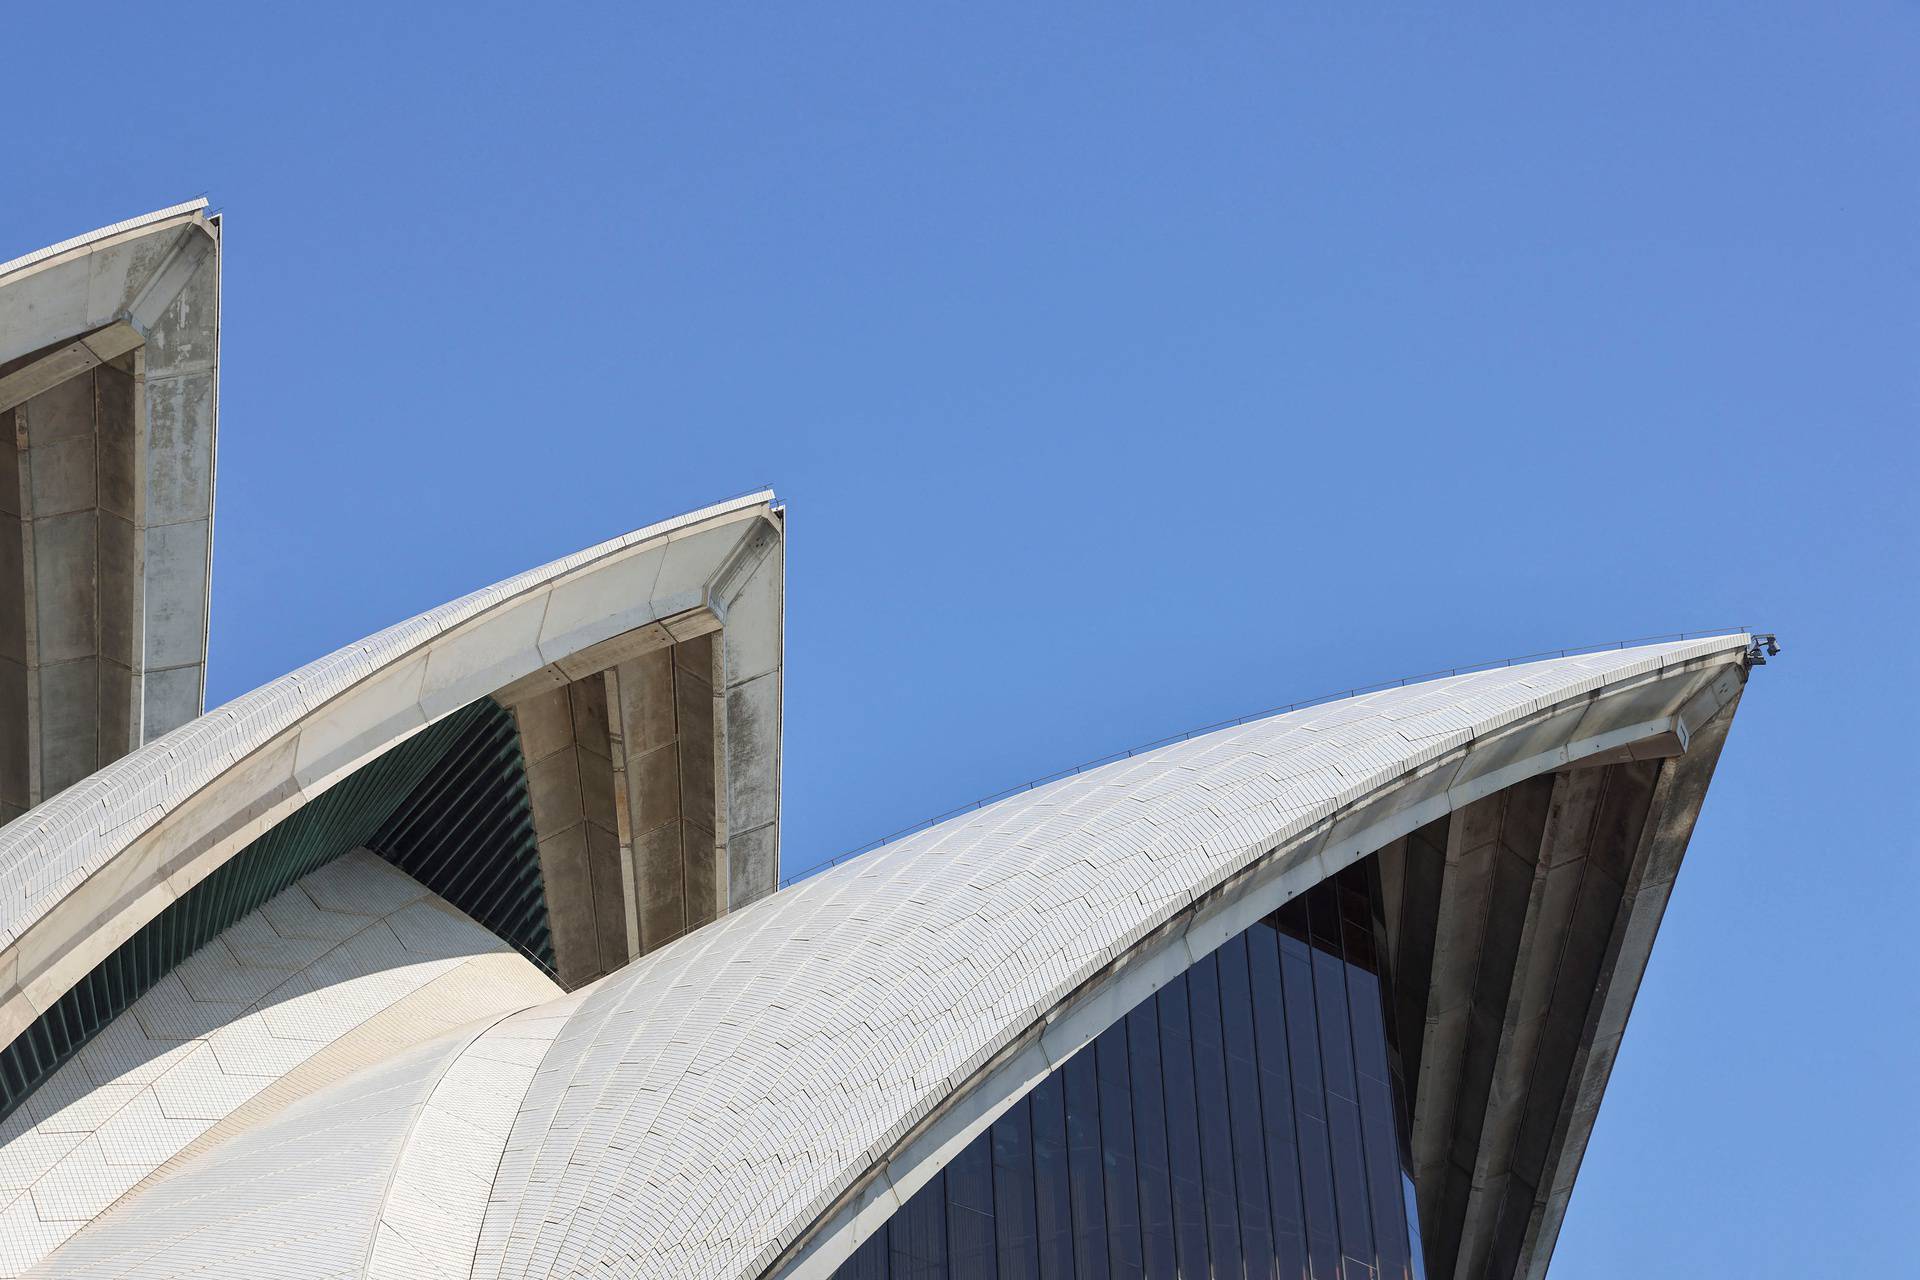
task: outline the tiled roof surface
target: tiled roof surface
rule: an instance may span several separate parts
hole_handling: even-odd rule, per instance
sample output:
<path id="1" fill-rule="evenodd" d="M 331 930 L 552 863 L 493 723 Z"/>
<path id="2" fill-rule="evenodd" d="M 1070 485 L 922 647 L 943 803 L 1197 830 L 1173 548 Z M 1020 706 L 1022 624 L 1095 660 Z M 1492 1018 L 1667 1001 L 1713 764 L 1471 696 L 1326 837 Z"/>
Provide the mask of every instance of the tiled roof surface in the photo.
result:
<path id="1" fill-rule="evenodd" d="M 1616 744 L 1594 728 L 1642 734 L 1737 663 L 1746 637 L 1725 636 L 1494 669 L 1362 696 L 1220 731 L 1053 783 L 919 833 L 804 881 L 645 957 L 512 1032 L 501 1028 L 339 1085 L 131 1200 L 55 1257 L 51 1273 L 95 1276 L 360 1275 L 377 1259 L 381 1277 L 465 1275 L 461 1246 L 429 1257 L 391 1196 L 448 1195 L 445 1244 L 475 1230 L 472 1177 L 497 1155 L 468 1270 L 479 1280 L 642 1274 L 699 1280 L 757 1276 L 1002 1052 L 1197 900 L 1274 853 L 1313 860 L 1316 837 L 1359 807 L 1455 802 L 1470 770 L 1551 768 L 1573 742 L 1596 751 Z M 466 1130 L 429 1118 L 441 1098 L 477 1090 Z M 552 1044 L 506 1046 L 473 1062 L 475 1047 L 503 1034 Z M 322 1226 L 317 1205 L 357 1227 Z M 284 1238 L 284 1255 L 252 1245 Z"/>

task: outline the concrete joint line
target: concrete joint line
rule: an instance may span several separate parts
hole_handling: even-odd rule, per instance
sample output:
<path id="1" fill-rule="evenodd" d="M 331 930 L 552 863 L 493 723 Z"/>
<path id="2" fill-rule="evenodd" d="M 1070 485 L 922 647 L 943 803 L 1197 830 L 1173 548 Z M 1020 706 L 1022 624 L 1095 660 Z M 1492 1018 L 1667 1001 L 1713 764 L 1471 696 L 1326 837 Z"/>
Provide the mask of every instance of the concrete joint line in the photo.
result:
<path id="1" fill-rule="evenodd" d="M 217 372 L 218 364 L 213 358 L 186 362 L 168 367 L 164 372 L 148 373 L 143 380 L 148 387 L 192 377 L 196 377 Z"/>

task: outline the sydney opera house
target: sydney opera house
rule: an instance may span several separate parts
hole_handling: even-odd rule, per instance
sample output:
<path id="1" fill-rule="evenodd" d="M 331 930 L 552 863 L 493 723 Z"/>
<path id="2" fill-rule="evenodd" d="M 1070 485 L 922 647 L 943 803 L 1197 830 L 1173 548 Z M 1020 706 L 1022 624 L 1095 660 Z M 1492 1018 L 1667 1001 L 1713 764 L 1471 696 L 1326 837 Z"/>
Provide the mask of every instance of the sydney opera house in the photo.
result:
<path id="1" fill-rule="evenodd" d="M 1332 1280 L 1544 1275 L 1662 915 L 1762 637 L 1720 634 L 1559 656 L 1389 686 L 1192 736 L 1058 777 L 781 885 L 784 511 L 765 491 L 662 521 L 432 608 L 203 713 L 220 341 L 221 219 L 196 200 L 0 264 L 0 415 L 14 442 L 0 486 L 0 1277 L 767 1278 L 1281 1277 Z"/>

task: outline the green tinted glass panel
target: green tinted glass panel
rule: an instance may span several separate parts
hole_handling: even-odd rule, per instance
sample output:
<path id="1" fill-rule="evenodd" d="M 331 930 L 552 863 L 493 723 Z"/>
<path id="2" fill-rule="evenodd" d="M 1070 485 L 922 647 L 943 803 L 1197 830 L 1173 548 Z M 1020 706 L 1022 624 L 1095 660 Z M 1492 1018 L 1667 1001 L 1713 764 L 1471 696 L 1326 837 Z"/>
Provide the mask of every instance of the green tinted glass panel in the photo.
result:
<path id="1" fill-rule="evenodd" d="M 276 825 L 168 906 L 111 954 L 0 1053 L 0 1120 L 12 1113 L 41 1082 L 166 974 L 215 936 L 303 876 L 358 846 L 375 850 L 551 971 L 551 947 L 518 735 L 511 715 L 489 699 L 482 698 L 400 743 Z"/>

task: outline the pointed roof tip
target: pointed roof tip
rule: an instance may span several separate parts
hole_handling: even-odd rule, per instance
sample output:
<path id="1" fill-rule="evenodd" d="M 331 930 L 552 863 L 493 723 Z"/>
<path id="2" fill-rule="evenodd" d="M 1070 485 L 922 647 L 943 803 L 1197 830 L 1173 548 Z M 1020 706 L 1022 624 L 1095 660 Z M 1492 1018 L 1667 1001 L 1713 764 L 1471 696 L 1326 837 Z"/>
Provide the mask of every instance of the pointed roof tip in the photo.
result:
<path id="1" fill-rule="evenodd" d="M 761 486 L 682 513 L 676 516 L 622 533 L 590 550 L 655 534 L 665 528 L 680 528 L 756 506 L 765 505 L 776 511 L 783 511 L 785 505 L 771 486 Z"/>

